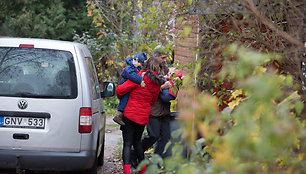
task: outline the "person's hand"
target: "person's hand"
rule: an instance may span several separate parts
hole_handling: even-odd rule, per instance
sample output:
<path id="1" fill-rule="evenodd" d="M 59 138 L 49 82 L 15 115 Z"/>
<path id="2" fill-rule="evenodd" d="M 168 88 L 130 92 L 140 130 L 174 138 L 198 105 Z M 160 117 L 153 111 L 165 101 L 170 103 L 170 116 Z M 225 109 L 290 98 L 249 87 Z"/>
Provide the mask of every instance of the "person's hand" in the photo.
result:
<path id="1" fill-rule="evenodd" d="M 161 89 L 167 89 L 171 87 L 171 83 L 168 81 L 166 81 L 161 87 Z"/>
<path id="2" fill-rule="evenodd" d="M 172 80 L 175 81 L 179 79 L 181 78 L 178 77 L 176 77 Z"/>
<path id="3" fill-rule="evenodd" d="M 140 85 L 142 85 L 140 86 L 144 88 L 146 85 L 144 81 L 142 81 Z"/>

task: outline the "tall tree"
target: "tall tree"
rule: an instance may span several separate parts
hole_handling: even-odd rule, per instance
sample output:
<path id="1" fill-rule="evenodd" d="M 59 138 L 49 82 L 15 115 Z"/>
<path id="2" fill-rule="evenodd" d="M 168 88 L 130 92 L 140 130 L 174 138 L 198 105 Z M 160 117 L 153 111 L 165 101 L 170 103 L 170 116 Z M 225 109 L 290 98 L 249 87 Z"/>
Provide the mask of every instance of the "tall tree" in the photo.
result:
<path id="1" fill-rule="evenodd" d="M 86 31 L 92 31 L 94 28 L 91 23 L 91 19 L 87 17 L 86 6 L 86 0 L 67 1 L 61 0 L 48 1 L 38 0 L 29 0 L 25 1 L 21 0 L 2 0 L 0 3 L 0 9 L 3 13 L 0 15 L 0 22 L 3 24 L 0 27 L 0 35 L 5 35 L 21 37 L 27 37 L 44 38 L 64 40 L 73 40 L 74 31 L 80 34 Z"/>

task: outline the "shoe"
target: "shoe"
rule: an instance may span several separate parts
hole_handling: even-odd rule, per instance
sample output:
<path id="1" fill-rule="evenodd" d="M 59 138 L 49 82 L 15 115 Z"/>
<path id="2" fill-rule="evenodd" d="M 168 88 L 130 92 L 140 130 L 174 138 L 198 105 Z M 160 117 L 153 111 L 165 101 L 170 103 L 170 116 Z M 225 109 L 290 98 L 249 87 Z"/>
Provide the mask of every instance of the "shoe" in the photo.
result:
<path id="1" fill-rule="evenodd" d="M 122 126 L 125 126 L 125 124 L 122 119 L 123 114 L 122 113 L 118 113 L 118 114 L 114 116 L 113 121 L 117 123 Z"/>
<path id="2" fill-rule="evenodd" d="M 123 165 L 123 174 L 130 174 L 130 165 L 126 164 L 127 165 Z"/>
<path id="3" fill-rule="evenodd" d="M 134 151 L 132 151 L 131 154 L 131 166 L 136 169 L 138 165 L 138 161 L 136 155 Z"/>

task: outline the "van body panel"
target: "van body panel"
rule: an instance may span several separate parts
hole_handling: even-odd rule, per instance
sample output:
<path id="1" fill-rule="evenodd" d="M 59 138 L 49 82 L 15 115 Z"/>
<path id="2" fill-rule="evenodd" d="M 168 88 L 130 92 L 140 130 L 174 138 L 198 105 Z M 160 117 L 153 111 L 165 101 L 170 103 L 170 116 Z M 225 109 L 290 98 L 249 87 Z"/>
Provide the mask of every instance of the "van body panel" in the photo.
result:
<path id="1" fill-rule="evenodd" d="M 49 118 L 45 118 L 45 129 L 36 129 L 14 128 L 0 128 L 1 133 L 0 138 L 8 141 L 0 141 L 0 145 L 1 149 L 45 150 L 59 151 L 78 152 L 80 151 L 80 145 L 81 137 L 79 133 L 77 132 L 79 119 L 78 118 L 79 112 L 74 108 L 79 108 L 82 104 L 77 100 L 58 100 L 54 99 L 47 102 L 47 104 L 40 99 L 34 99 L 26 98 L 29 107 L 22 112 L 34 112 L 32 111 L 50 113 L 51 117 Z M 17 106 L 19 99 L 17 98 L 10 98 L 6 97 L 5 101 L 7 101 L 3 106 L 1 103 L 0 110 L 3 111 L 21 111 Z M 22 140 L 14 139 L 12 135 L 17 133 L 21 134 L 29 134 L 29 140 Z M 75 117 L 65 117 L 65 115 L 75 115 Z"/>
<path id="2" fill-rule="evenodd" d="M 76 51 L 78 56 L 84 57 L 83 59 L 79 59 L 78 58 L 80 67 L 79 68 L 81 76 L 82 82 L 82 91 L 83 91 L 82 95 L 85 96 L 91 96 L 89 97 L 82 97 L 83 108 L 84 107 L 91 107 L 93 115 L 92 114 L 93 123 L 92 128 L 94 131 L 93 130 L 91 134 L 82 134 L 82 140 L 80 146 L 81 150 L 84 150 L 95 149 L 98 142 L 93 140 L 97 140 L 98 134 L 98 123 L 101 119 L 100 120 L 101 115 L 100 108 L 97 103 L 102 100 L 100 96 L 96 99 L 94 99 L 92 94 L 93 90 L 91 86 L 90 75 L 90 69 L 87 67 L 89 66 L 86 62 L 86 58 L 90 58 L 91 57 L 89 53 L 84 49 L 80 46 L 78 44 Z"/>

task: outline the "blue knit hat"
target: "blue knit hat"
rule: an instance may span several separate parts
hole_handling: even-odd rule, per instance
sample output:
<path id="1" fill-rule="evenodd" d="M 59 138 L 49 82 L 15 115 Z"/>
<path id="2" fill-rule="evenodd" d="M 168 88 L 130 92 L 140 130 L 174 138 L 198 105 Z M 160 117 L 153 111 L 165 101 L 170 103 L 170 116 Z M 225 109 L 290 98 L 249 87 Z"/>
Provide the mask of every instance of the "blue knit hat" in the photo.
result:
<path id="1" fill-rule="evenodd" d="M 142 52 L 140 52 L 134 56 L 134 59 L 137 59 L 142 65 L 144 63 L 147 58 L 147 54 Z"/>

